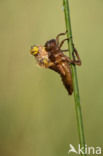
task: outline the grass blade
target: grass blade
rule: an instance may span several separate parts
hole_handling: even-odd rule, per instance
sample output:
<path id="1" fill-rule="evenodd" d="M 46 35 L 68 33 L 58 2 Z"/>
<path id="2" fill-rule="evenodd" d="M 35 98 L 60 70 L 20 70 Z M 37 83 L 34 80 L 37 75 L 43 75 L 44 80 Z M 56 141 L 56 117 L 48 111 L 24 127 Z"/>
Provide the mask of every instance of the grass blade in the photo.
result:
<path id="1" fill-rule="evenodd" d="M 82 148 L 83 146 L 85 150 L 85 139 L 84 134 L 83 121 L 81 109 L 80 100 L 79 90 L 78 83 L 77 75 L 76 66 L 74 65 L 72 65 L 72 74 L 73 82 L 74 92 L 75 108 L 76 112 L 77 124 L 79 137 L 79 141 Z M 71 39 L 68 41 L 69 55 L 71 59 L 73 59 L 72 54 L 73 50 L 73 46 L 72 33 L 71 25 L 70 16 L 69 4 L 68 0 L 63 0 L 64 12 L 65 16 L 66 30 L 68 31 L 67 33 L 67 37 Z M 82 156 L 86 156 L 86 154 L 83 154 L 81 153 Z"/>

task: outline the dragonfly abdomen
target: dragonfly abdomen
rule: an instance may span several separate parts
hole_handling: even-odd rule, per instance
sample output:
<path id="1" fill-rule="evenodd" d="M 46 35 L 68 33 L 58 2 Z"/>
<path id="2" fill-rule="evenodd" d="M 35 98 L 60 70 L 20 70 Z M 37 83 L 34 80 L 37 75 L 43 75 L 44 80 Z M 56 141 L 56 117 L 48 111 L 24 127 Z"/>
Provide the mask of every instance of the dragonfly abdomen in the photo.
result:
<path id="1" fill-rule="evenodd" d="M 71 95 L 73 91 L 73 85 L 72 78 L 71 69 L 68 63 L 63 63 L 64 71 L 65 71 L 65 75 L 61 74 L 61 78 L 64 85 L 67 90 L 69 95 Z"/>

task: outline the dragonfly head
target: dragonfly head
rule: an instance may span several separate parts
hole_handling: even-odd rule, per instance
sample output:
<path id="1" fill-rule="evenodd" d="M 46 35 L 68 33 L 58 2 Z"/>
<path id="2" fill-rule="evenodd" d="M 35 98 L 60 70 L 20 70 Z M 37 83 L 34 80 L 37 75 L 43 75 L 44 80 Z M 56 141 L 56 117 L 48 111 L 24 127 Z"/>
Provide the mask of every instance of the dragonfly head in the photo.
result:
<path id="1" fill-rule="evenodd" d="M 38 55 L 39 51 L 39 50 L 38 46 L 32 46 L 30 50 L 30 53 L 34 56 Z"/>

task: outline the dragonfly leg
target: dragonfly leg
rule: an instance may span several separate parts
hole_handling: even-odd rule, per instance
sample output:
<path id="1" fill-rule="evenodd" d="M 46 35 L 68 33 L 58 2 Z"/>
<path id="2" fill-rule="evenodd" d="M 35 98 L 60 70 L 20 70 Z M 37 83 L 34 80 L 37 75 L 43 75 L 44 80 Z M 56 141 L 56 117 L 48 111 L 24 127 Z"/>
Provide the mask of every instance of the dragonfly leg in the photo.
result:
<path id="1" fill-rule="evenodd" d="M 67 49 L 65 50 L 61 50 L 61 52 L 68 52 L 70 50 Z"/>
<path id="2" fill-rule="evenodd" d="M 74 60 L 71 59 L 67 56 L 63 57 L 62 56 L 62 61 L 66 62 L 64 61 L 66 61 L 70 64 L 77 65 L 81 65 L 81 60 L 77 60 L 73 59 Z"/>
<path id="3" fill-rule="evenodd" d="M 73 58 L 73 59 L 72 61 L 69 57 L 65 56 L 65 61 L 66 59 L 69 63 L 77 65 L 81 65 L 81 60 L 79 55 L 78 52 L 74 46 L 74 43 L 73 45 L 73 49 L 74 49 L 72 54 Z M 67 49 L 65 50 L 61 50 L 61 52 L 66 52 L 70 50 Z M 77 58 L 77 60 L 75 59 Z M 75 57 L 76 55 L 76 58 Z M 63 59 L 64 61 L 64 58 Z"/>
<path id="4" fill-rule="evenodd" d="M 59 44 L 59 37 L 65 35 L 66 35 L 67 31 L 65 33 L 61 33 L 56 36 L 56 42 L 58 46 Z"/>
<path id="5" fill-rule="evenodd" d="M 81 65 L 81 60 L 79 55 L 78 52 L 75 47 L 74 47 L 74 50 L 72 54 L 73 55 L 73 60 L 76 65 Z M 77 57 L 77 60 L 75 59 L 75 55 Z M 74 45 L 73 45 L 74 46 Z"/>
<path id="6" fill-rule="evenodd" d="M 69 42 L 69 38 L 65 38 L 67 39 L 62 40 L 59 46 L 59 49 L 63 46 L 64 42 L 68 40 Z"/>

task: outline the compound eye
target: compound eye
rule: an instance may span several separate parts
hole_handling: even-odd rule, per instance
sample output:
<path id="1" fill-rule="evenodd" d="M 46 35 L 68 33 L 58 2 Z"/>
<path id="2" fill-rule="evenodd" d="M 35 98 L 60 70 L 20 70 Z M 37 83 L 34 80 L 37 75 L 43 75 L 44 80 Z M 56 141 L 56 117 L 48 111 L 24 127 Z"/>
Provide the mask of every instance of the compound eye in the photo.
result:
<path id="1" fill-rule="evenodd" d="M 51 43 L 47 43 L 45 46 L 45 49 L 48 51 L 52 49 L 52 47 Z"/>
<path id="2" fill-rule="evenodd" d="M 40 49 L 36 46 L 32 47 L 31 48 L 31 49 L 30 53 L 35 56 L 36 55 L 38 54 L 39 50 Z"/>

